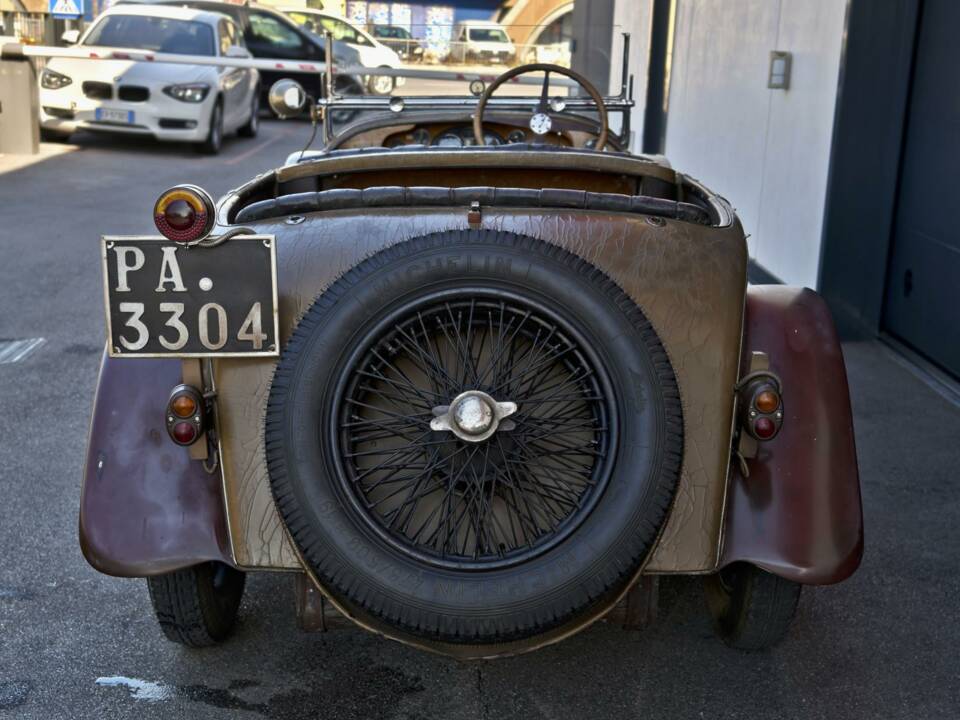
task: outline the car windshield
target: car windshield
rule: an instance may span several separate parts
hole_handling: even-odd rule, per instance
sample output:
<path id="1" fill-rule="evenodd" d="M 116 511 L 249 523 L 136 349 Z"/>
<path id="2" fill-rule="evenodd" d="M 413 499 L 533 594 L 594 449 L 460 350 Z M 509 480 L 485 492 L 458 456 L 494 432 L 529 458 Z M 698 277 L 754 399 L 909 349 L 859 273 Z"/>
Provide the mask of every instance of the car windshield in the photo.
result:
<path id="1" fill-rule="evenodd" d="M 502 43 L 509 42 L 509 38 L 503 30 L 495 28 L 472 28 L 469 32 L 470 39 L 477 42 L 495 42 Z"/>
<path id="2" fill-rule="evenodd" d="M 214 33 L 212 28 L 204 23 L 167 18 L 133 15 L 117 15 L 105 16 L 93 29 L 82 44 L 90 46 L 115 47 L 148 50 L 164 53 L 211 56 L 215 55 Z"/>
<path id="3" fill-rule="evenodd" d="M 364 91 L 369 102 L 329 115 L 333 135 L 358 122 L 398 121 L 416 111 L 418 118 L 431 110 L 429 98 L 437 99 L 437 110 L 444 107 L 458 133 L 470 121 L 469 115 L 480 91 L 501 74 L 527 64 L 551 64 L 574 70 L 589 81 L 601 95 L 616 95 L 620 93 L 623 28 L 620 24 L 591 24 L 575 21 L 571 4 L 538 24 L 511 21 L 508 15 L 499 16 L 497 24 L 474 25 L 470 21 L 458 22 L 454 10 L 437 7 L 428 18 L 398 11 L 398 3 L 383 11 L 379 3 L 347 3 L 349 24 L 365 31 L 398 54 L 401 66 L 414 72 L 394 85 L 388 79 L 376 93 L 369 92 L 370 80 L 366 89 L 351 88 L 345 81 L 341 86 L 345 95 Z M 527 129 L 532 112 L 543 94 L 544 73 L 534 70 L 498 86 L 484 118 L 520 95 L 529 101 L 519 109 L 515 104 L 511 118 L 503 118 L 496 131 L 505 143 L 512 129 Z M 589 122 L 599 117 L 589 102 L 567 103 L 568 97 L 587 95 L 570 79 L 555 72 L 550 74 L 547 98 L 551 114 L 575 115 Z M 405 99 L 405 110 L 398 115 L 386 108 L 386 95 Z M 623 114 L 610 114 L 609 129 L 616 134 L 622 130 Z M 563 126 L 591 130 L 581 122 Z M 288 12 L 294 18 L 307 14 L 299 9 Z M 466 143 L 471 142 L 472 132 L 462 131 Z"/>

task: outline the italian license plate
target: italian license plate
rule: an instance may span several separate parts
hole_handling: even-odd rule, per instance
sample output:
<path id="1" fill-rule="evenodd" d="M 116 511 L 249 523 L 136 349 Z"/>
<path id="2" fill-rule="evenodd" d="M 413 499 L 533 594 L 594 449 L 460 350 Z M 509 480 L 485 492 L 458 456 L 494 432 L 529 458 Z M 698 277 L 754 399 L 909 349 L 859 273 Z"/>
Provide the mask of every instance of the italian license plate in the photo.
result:
<path id="1" fill-rule="evenodd" d="M 277 306 L 276 241 L 272 235 L 236 236 L 214 247 L 186 246 L 158 237 L 103 237 L 102 248 L 109 354 L 113 357 L 184 357 L 277 356 L 279 351 Z"/>
<path id="2" fill-rule="evenodd" d="M 103 122 L 108 122 L 124 124 L 134 124 L 134 111 L 105 108 L 95 108 L 95 120 Z"/>

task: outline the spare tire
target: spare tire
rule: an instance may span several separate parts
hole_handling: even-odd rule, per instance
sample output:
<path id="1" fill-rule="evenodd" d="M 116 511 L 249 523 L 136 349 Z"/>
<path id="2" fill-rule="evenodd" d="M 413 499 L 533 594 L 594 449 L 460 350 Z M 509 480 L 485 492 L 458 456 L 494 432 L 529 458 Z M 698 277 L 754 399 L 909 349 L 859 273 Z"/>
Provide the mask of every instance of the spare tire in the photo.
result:
<path id="1" fill-rule="evenodd" d="M 581 258 L 549 243 L 509 233 L 471 230 L 435 234 L 394 245 L 366 259 L 332 284 L 302 317 L 285 348 L 273 378 L 265 424 L 265 444 L 272 491 L 283 519 L 309 570 L 331 595 L 403 635 L 447 643 L 488 644 L 520 640 L 583 618 L 625 587 L 639 570 L 663 523 L 679 476 L 683 432 L 680 400 L 674 373 L 660 340 L 640 309 L 606 275 Z"/>

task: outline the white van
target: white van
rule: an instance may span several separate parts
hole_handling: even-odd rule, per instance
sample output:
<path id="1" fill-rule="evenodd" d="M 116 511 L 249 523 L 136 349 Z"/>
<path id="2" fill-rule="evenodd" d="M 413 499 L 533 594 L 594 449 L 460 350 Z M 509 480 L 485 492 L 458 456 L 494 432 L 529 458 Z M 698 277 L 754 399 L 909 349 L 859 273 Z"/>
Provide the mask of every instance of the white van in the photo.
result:
<path id="1" fill-rule="evenodd" d="M 456 25 L 451 44 L 450 54 L 446 57 L 449 62 L 468 63 L 496 64 L 509 65 L 516 60 L 516 48 L 503 27 L 497 23 L 485 21 L 465 21 Z"/>

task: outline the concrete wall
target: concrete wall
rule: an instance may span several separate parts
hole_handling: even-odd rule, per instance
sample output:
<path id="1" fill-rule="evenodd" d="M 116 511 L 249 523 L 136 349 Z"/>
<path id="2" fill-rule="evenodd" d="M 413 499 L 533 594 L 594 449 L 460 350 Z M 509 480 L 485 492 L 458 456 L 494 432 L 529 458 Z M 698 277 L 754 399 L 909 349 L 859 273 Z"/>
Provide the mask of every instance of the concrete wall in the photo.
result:
<path id="1" fill-rule="evenodd" d="M 599 87 L 606 87 L 612 75 L 619 76 L 619 56 L 615 61 L 611 55 L 611 28 L 613 24 L 614 4 L 624 0 L 590 0 L 575 2 L 573 12 L 574 43 L 572 48 L 571 67 L 588 78 Z M 611 72 L 611 64 L 616 66 L 615 72 Z"/>
<path id="2" fill-rule="evenodd" d="M 677 169 L 695 176 L 727 197 L 736 208 L 748 233 L 751 256 L 762 266 L 787 283 L 816 287 L 826 187 L 837 89 L 846 0 L 677 0 L 665 153 Z M 784 50 L 794 54 L 789 91 L 766 89 L 770 50 Z M 614 16 L 633 26 L 634 36 L 649 33 L 649 0 L 618 0 Z M 647 74 L 645 57 L 633 67 L 638 79 Z M 643 108 L 638 106 L 634 116 L 638 134 L 641 128 Z"/>

